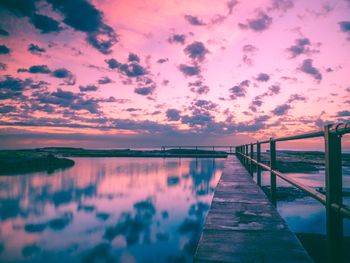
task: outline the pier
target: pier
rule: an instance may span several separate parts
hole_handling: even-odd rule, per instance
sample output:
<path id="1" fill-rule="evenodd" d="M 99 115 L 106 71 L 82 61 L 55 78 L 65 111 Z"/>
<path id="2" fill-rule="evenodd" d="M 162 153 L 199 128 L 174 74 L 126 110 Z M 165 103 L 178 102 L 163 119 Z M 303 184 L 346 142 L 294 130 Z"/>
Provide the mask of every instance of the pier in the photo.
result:
<path id="1" fill-rule="evenodd" d="M 298 262 L 313 262 L 295 235 L 289 229 L 287 225 L 276 210 L 277 200 L 276 196 L 277 190 L 276 177 L 280 178 L 301 190 L 318 201 L 326 207 L 327 231 L 327 262 L 344 262 L 343 227 L 343 218 L 350 219 L 350 208 L 342 203 L 342 174 L 341 137 L 345 134 L 350 133 L 350 123 L 341 123 L 336 125 L 326 125 L 323 130 L 303 134 L 260 141 L 235 147 L 235 156 L 230 156 L 225 163 L 225 168 L 216 189 L 213 199 L 195 255 L 194 262 L 245 262 L 249 263 Z M 277 142 L 312 138 L 323 137 L 325 146 L 325 193 L 320 193 L 315 189 L 302 184 L 288 175 L 277 170 L 276 146 Z M 261 170 L 270 171 L 270 193 L 268 197 L 261 189 Z M 261 144 L 268 144 L 270 158 L 267 164 L 261 161 Z M 254 172 L 257 174 L 256 183 L 253 179 Z"/>
<path id="2" fill-rule="evenodd" d="M 197 249 L 195 256 L 194 262 L 250 262 L 254 263 L 281 262 L 312 262 L 308 255 L 297 238 L 290 230 L 275 208 L 236 156 L 230 156 L 226 161 L 224 170 L 215 192 L 213 199 Z"/>

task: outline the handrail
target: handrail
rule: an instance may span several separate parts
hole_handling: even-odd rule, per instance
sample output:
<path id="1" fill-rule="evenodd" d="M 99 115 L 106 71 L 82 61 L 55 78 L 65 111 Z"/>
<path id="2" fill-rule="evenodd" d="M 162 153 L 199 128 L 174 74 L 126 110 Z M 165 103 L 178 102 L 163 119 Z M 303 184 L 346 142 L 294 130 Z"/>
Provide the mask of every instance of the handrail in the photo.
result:
<path id="1" fill-rule="evenodd" d="M 289 176 L 276 170 L 271 169 L 270 166 L 266 165 L 262 163 L 258 162 L 250 157 L 238 152 L 241 155 L 255 164 L 263 168 L 267 171 L 269 171 L 273 173 L 279 177 L 280 178 L 286 181 L 296 187 L 302 190 L 318 201 L 324 205 L 326 205 L 326 195 L 320 193 L 314 189 L 299 182 L 298 182 Z M 350 220 L 350 207 L 349 207 L 345 205 L 341 205 L 334 203 L 331 204 L 333 210 L 338 210 L 343 216 L 349 218 Z"/>
<path id="2" fill-rule="evenodd" d="M 271 202 L 275 205 L 277 200 L 276 195 L 277 188 L 276 185 L 276 176 L 286 181 L 305 192 L 326 206 L 327 236 L 328 262 L 342 262 L 343 248 L 343 218 L 350 218 L 350 207 L 343 204 L 342 189 L 342 173 L 341 150 L 341 136 L 350 132 L 350 122 L 344 123 L 326 125 L 323 130 L 307 133 L 270 139 L 256 142 L 235 147 L 236 154 L 240 157 L 243 164 L 247 166 L 248 171 L 253 175 L 255 165 L 257 174 L 257 184 L 261 187 L 261 170 L 262 168 L 270 172 Z M 317 137 L 323 137 L 325 144 L 325 164 L 326 186 L 326 194 L 319 193 L 318 191 L 295 180 L 289 176 L 276 170 L 276 142 L 288 141 L 311 138 Z M 269 166 L 261 162 L 261 144 L 270 143 L 270 164 Z M 254 157 L 254 145 L 256 145 L 257 152 L 255 161 Z"/>

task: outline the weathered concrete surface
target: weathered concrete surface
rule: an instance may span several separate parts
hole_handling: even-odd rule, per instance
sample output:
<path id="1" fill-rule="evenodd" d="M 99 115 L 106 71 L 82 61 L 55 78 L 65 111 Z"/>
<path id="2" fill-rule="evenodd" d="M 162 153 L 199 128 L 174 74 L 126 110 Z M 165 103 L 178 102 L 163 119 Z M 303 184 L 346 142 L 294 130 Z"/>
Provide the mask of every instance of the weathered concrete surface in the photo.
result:
<path id="1" fill-rule="evenodd" d="M 258 187 L 244 167 L 235 156 L 230 156 L 226 161 L 224 170 L 215 192 L 213 199 L 197 249 L 193 262 L 226 262 L 249 263 L 283 263 L 300 262 L 304 263 L 312 261 L 297 238 L 290 230 L 275 208 L 269 201 L 263 191 Z"/>

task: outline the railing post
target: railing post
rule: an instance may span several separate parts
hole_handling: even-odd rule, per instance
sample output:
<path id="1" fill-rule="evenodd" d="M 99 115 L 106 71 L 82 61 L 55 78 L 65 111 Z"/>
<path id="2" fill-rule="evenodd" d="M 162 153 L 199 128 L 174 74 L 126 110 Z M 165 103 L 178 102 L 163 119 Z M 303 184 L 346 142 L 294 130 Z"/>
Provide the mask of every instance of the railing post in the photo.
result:
<path id="1" fill-rule="evenodd" d="M 254 172 L 253 167 L 253 160 L 252 162 L 253 156 L 253 145 L 251 142 L 250 147 L 250 159 L 251 157 L 250 164 L 250 173 L 253 177 L 253 170 Z"/>
<path id="2" fill-rule="evenodd" d="M 247 160 L 248 152 L 248 144 L 246 144 L 245 147 L 245 162 L 247 168 L 248 166 L 248 158 Z"/>
<path id="3" fill-rule="evenodd" d="M 271 169 L 275 169 L 276 165 L 276 143 L 271 137 L 270 142 L 270 167 Z M 271 195 L 271 200 L 272 204 L 276 206 L 276 175 L 272 172 L 270 172 L 270 177 Z"/>
<path id="4" fill-rule="evenodd" d="M 328 262 L 343 262 L 343 220 L 342 216 L 331 208 L 332 203 L 342 204 L 342 170 L 341 147 L 341 137 L 335 133 L 330 133 L 329 129 L 332 125 L 327 125 L 324 130 L 325 144 L 325 164 L 326 186 L 326 204 L 327 226 L 327 240 L 328 258 Z"/>
<path id="5" fill-rule="evenodd" d="M 258 141 L 257 143 L 257 159 L 256 159 L 259 164 L 261 160 L 261 145 Z M 257 183 L 260 187 L 261 185 L 261 168 L 258 164 L 257 166 Z"/>

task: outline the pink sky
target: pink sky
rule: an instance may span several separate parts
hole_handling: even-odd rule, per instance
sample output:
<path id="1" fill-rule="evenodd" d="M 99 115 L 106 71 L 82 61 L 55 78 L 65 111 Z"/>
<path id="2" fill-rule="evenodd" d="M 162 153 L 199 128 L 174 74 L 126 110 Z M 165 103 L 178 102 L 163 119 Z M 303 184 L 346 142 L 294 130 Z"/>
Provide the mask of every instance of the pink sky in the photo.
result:
<path id="1" fill-rule="evenodd" d="M 159 146 L 164 144 L 199 145 L 234 145 L 255 140 L 321 129 L 326 123 L 350 120 L 350 59 L 349 55 L 350 37 L 350 1 L 304 1 L 298 0 L 221 1 L 205 0 L 178 1 L 98 0 L 92 1 L 22 0 L 16 5 L 10 0 L 0 2 L 0 148 L 22 148 L 45 146 L 72 146 L 102 148 Z M 316 141 L 298 142 L 286 148 L 321 148 L 322 139 Z M 345 148 L 349 148 L 349 139 L 345 136 Z"/>

